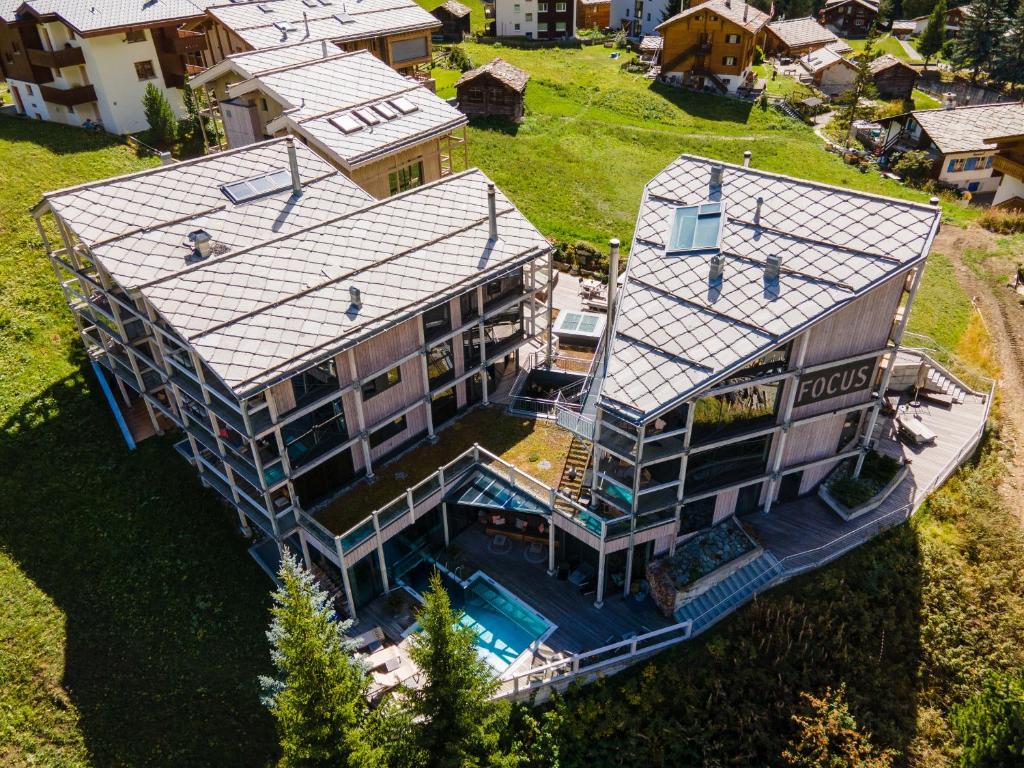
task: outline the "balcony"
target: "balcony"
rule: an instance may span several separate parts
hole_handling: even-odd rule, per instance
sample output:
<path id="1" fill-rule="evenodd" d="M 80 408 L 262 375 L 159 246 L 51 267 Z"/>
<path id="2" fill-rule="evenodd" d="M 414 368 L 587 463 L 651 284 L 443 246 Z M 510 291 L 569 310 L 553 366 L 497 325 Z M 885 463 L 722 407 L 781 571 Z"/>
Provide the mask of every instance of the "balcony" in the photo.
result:
<path id="1" fill-rule="evenodd" d="M 68 107 L 97 101 L 97 96 L 92 84 L 65 89 L 43 85 L 39 86 L 40 93 L 44 101 Z"/>
<path id="2" fill-rule="evenodd" d="M 1012 159 L 1004 155 L 995 155 L 993 159 L 993 170 L 1018 179 L 1024 179 L 1024 162 L 1020 162 Z"/>
<path id="3" fill-rule="evenodd" d="M 181 29 L 169 30 L 164 38 L 163 48 L 164 52 L 185 55 L 185 54 L 201 52 L 206 49 L 206 37 L 205 33 Z"/>
<path id="4" fill-rule="evenodd" d="M 58 69 L 65 67 L 85 64 L 83 48 L 77 47 L 68 47 L 57 50 L 47 50 L 30 48 L 26 49 L 29 61 L 34 66 Z"/>

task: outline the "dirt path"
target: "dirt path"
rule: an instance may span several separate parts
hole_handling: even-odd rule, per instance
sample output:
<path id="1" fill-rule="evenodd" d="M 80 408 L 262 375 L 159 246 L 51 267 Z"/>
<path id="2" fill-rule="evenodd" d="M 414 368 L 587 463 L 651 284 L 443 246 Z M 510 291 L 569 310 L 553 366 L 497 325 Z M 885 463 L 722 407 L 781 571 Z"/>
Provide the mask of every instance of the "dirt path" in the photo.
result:
<path id="1" fill-rule="evenodd" d="M 1024 315 L 1019 296 L 1006 286 L 1006 278 L 1012 274 L 1014 267 L 1011 256 L 1001 257 L 995 254 L 996 236 L 975 225 L 965 229 L 952 226 L 944 226 L 935 240 L 933 250 L 948 256 L 953 261 L 959 282 L 967 288 L 987 327 L 1001 372 L 999 384 L 999 413 L 1003 436 L 1012 451 L 1011 469 L 1000 490 L 1006 500 L 1024 523 Z M 986 250 L 992 252 L 992 257 L 968 264 L 965 254 L 969 251 Z M 1002 280 L 985 279 L 989 276 L 1003 276 Z"/>

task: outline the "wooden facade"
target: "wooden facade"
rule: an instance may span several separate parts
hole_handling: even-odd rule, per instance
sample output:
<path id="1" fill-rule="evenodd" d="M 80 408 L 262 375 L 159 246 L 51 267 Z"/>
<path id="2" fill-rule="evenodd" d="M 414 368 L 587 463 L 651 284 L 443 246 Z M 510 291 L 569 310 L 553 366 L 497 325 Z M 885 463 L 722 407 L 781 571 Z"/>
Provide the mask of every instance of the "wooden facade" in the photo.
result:
<path id="1" fill-rule="evenodd" d="M 888 99 L 911 99 L 913 90 L 920 76 L 917 70 L 892 55 L 886 54 L 873 61 L 870 65 L 874 84 L 881 98 Z"/>
<path id="2" fill-rule="evenodd" d="M 839 35 L 843 37 L 866 37 L 878 15 L 877 7 L 864 0 L 842 0 L 825 7 L 820 11 L 819 16 L 822 24 L 834 30 Z"/>
<path id="3" fill-rule="evenodd" d="M 611 23 L 611 0 L 576 0 L 576 24 L 578 29 L 588 30 L 596 28 L 602 30 L 609 28 Z"/>
<path id="4" fill-rule="evenodd" d="M 450 42 L 460 42 L 471 33 L 471 10 L 455 0 L 447 0 L 431 11 L 432 15 L 440 21 L 442 25 L 441 34 L 444 40 Z"/>

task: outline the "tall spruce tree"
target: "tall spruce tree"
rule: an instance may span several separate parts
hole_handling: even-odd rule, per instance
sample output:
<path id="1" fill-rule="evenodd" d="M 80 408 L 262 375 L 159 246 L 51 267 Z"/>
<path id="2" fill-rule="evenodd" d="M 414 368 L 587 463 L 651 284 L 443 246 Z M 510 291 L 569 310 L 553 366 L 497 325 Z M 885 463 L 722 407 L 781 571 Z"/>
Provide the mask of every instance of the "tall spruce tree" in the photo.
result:
<path id="1" fill-rule="evenodd" d="M 874 110 L 862 102 L 877 98 L 877 92 L 870 66 L 875 57 L 875 45 L 877 41 L 877 34 L 873 25 L 862 51 L 855 55 L 854 60 L 857 66 L 858 73 L 850 89 L 834 100 L 840 105 L 838 112 L 838 124 L 847 130 L 847 146 L 849 146 L 849 128 L 854 121 L 868 115 Z"/>
<path id="2" fill-rule="evenodd" d="M 1024 0 L 1021 0 L 1014 15 L 1011 19 L 993 54 L 992 76 L 999 83 L 1015 85 L 1024 85 Z"/>
<path id="3" fill-rule="evenodd" d="M 976 82 L 981 72 L 992 66 L 994 52 L 1006 28 L 1006 12 L 1003 0 L 974 0 L 969 7 L 970 13 L 966 17 L 961 27 L 959 36 L 953 49 L 953 58 L 957 68 L 971 70 L 971 82 Z"/>
<path id="4" fill-rule="evenodd" d="M 925 28 L 916 45 L 916 49 L 924 58 L 924 67 L 927 68 L 929 61 L 942 50 L 945 39 L 945 18 L 947 11 L 946 0 L 940 0 L 932 12 Z"/>
<path id="5" fill-rule="evenodd" d="M 146 85 L 143 97 L 143 104 L 144 114 L 152 132 L 153 139 L 163 147 L 169 147 L 174 141 L 177 136 L 177 120 L 169 103 L 161 90 L 151 82 Z"/>
<path id="6" fill-rule="evenodd" d="M 430 587 L 424 595 L 424 605 L 417 617 L 421 631 L 413 637 L 409 654 L 423 675 L 423 685 L 408 694 L 415 720 L 416 742 L 422 756 L 422 765 L 431 768 L 469 768 L 488 766 L 516 766 L 520 758 L 510 750 L 503 749 L 502 734 L 508 724 L 510 709 L 509 704 L 490 700 L 498 684 L 493 672 L 477 653 L 472 629 L 461 625 L 437 571 L 430 578 Z"/>
<path id="7" fill-rule="evenodd" d="M 345 635 L 352 622 L 337 622 L 327 595 L 290 552 L 285 551 L 279 572 L 281 587 L 273 594 L 272 623 L 267 635 L 277 676 L 260 678 L 264 694 L 263 699 L 276 721 L 282 753 L 282 765 L 290 767 L 330 766 L 340 768 L 350 765 L 353 752 L 363 755 L 360 765 L 371 765 L 369 752 L 364 746 L 361 724 L 367 714 L 366 692 L 368 684 L 366 672 L 352 654 L 352 644 Z"/>
<path id="8" fill-rule="evenodd" d="M 661 20 L 663 22 L 668 20 L 681 12 L 683 6 L 682 4 L 682 0 L 668 0 L 665 5 L 662 13 Z"/>

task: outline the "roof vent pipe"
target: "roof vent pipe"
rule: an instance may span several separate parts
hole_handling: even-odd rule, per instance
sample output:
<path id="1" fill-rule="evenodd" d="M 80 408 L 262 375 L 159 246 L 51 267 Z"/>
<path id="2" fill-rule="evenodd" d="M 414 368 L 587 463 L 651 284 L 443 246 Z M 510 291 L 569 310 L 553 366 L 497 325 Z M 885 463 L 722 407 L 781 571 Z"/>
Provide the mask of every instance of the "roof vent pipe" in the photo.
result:
<path id="1" fill-rule="evenodd" d="M 607 297 L 607 322 L 611 324 L 614 314 L 614 310 L 618 285 L 618 274 L 620 247 L 620 242 L 618 238 L 612 238 L 609 242 L 609 263 Z"/>
<path id="2" fill-rule="evenodd" d="M 764 198 L 759 196 L 756 200 L 756 206 L 754 216 L 754 226 L 759 228 L 761 225 L 761 215 Z"/>
<path id="3" fill-rule="evenodd" d="M 941 200 L 937 197 L 932 196 L 929 201 L 929 204 L 937 208 Z"/>
<path id="4" fill-rule="evenodd" d="M 193 246 L 195 258 L 203 259 L 208 258 L 212 252 L 212 236 L 205 230 L 200 229 L 190 232 L 187 237 Z"/>
<path id="5" fill-rule="evenodd" d="M 749 6 L 746 4 L 744 4 L 744 8 L 743 19 L 744 23 L 746 23 L 748 19 L 748 14 Z"/>
<path id="6" fill-rule="evenodd" d="M 310 30 L 308 16 L 307 12 L 303 12 L 303 18 L 305 30 L 305 37 L 309 38 L 310 34 Z"/>
<path id="7" fill-rule="evenodd" d="M 302 193 L 302 189 L 300 177 L 296 150 L 293 136 L 289 135 L 286 139 L 288 151 L 292 185 L 292 191 L 294 196 L 300 196 Z"/>
<path id="8" fill-rule="evenodd" d="M 752 156 L 752 152 L 750 150 L 746 150 L 743 154 L 743 167 L 748 168 L 750 167 L 751 160 Z"/>
<path id="9" fill-rule="evenodd" d="M 161 151 L 158 155 L 161 161 L 162 165 L 171 165 L 175 162 L 171 153 L 167 151 Z"/>
<path id="10" fill-rule="evenodd" d="M 781 263 L 782 259 L 780 254 L 769 254 L 766 259 L 765 276 L 768 281 L 776 282 L 780 279 Z"/>
<path id="11" fill-rule="evenodd" d="M 714 165 L 711 169 L 709 187 L 709 198 L 713 194 L 721 191 L 724 167 L 721 165 Z"/>
<path id="12" fill-rule="evenodd" d="M 723 280 L 725 263 L 724 258 L 719 252 L 711 256 L 710 261 L 709 280 L 712 284 L 719 283 Z"/>
<path id="13" fill-rule="evenodd" d="M 349 287 L 350 297 L 351 303 L 356 309 L 360 309 L 362 305 L 361 298 L 361 292 L 359 288 L 353 285 Z"/>
<path id="14" fill-rule="evenodd" d="M 328 40 L 321 40 L 322 54 L 322 58 L 327 58 L 329 54 L 328 51 Z"/>
<path id="15" fill-rule="evenodd" d="M 493 241 L 498 239 L 496 207 L 496 192 L 494 183 L 488 183 L 487 187 L 488 203 L 489 239 Z"/>

